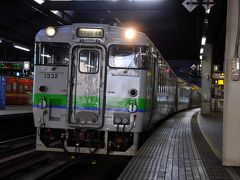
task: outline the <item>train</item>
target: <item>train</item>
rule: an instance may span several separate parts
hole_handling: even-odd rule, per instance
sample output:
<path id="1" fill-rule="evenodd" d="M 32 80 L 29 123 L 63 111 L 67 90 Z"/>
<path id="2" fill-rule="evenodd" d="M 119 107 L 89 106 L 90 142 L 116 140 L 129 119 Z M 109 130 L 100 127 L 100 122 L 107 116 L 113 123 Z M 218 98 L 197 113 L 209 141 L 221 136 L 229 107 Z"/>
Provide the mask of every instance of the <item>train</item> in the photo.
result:
<path id="1" fill-rule="evenodd" d="M 79 23 L 55 27 L 50 27 L 41 30 L 36 34 L 35 41 L 33 96 L 33 103 L 34 124 L 37 129 L 36 150 L 40 151 L 85 154 L 122 155 L 134 156 L 139 148 L 143 134 L 153 128 L 159 121 L 173 113 L 186 109 L 199 106 L 201 96 L 199 87 L 189 84 L 176 75 L 149 38 L 143 33 L 130 29 L 102 24 Z"/>
<path id="2" fill-rule="evenodd" d="M 5 78 L 6 80 L 6 105 L 30 105 L 32 101 L 32 95 L 33 81 L 31 78 L 21 77 L 11 77 L 9 76 Z"/>

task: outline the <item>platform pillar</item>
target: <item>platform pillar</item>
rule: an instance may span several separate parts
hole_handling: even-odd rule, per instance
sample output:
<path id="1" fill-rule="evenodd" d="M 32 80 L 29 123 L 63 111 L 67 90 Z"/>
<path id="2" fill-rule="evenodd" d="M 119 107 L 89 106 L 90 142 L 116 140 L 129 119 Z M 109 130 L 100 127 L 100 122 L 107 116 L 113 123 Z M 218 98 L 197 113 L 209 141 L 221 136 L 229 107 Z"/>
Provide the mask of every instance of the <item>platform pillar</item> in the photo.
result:
<path id="1" fill-rule="evenodd" d="M 202 73 L 201 90 L 202 97 L 201 102 L 201 114 L 202 114 L 206 115 L 211 113 L 211 76 L 212 57 L 212 45 L 208 44 L 206 44 L 204 48 L 204 53 L 202 63 Z"/>
<path id="2" fill-rule="evenodd" d="M 223 165 L 230 166 L 240 166 L 240 80 L 232 81 L 232 59 L 235 57 L 239 57 L 239 55 L 236 51 L 236 44 L 239 44 L 239 39 L 237 39 L 237 34 L 240 33 L 238 28 L 239 18 L 239 0 L 227 0 L 227 20 L 226 33 L 225 56 L 225 73 L 224 96 L 224 100 L 223 123 Z"/>

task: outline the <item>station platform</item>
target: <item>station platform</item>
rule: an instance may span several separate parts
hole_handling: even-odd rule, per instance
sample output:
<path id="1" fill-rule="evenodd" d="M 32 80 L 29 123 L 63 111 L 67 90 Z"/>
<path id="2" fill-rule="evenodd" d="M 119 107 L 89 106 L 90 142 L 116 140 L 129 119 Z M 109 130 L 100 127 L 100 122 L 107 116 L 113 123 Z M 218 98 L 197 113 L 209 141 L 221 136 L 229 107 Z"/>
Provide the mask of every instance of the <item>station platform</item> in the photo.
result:
<path id="1" fill-rule="evenodd" d="M 239 168 L 227 167 L 222 166 L 221 158 L 222 148 L 222 113 L 214 113 L 208 116 L 204 116 L 199 113 L 201 109 L 193 109 L 178 113 L 170 118 L 159 127 L 144 144 L 126 167 L 117 180 L 164 180 L 184 180 L 188 179 L 215 180 L 229 180 L 233 179 L 235 180 L 240 179 Z"/>
<path id="2" fill-rule="evenodd" d="M 32 105 L 6 105 L 5 109 L 0 109 L 0 116 L 3 115 L 19 114 L 30 113 L 32 113 Z"/>

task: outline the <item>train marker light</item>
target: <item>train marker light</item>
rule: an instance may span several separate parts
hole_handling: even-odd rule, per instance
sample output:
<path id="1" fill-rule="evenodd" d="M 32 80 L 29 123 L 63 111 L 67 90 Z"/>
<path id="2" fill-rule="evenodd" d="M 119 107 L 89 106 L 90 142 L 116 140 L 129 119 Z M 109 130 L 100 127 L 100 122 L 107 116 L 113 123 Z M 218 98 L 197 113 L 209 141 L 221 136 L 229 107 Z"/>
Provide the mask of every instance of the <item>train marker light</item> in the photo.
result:
<path id="1" fill-rule="evenodd" d="M 125 38 L 130 40 L 135 38 L 136 34 L 135 30 L 130 28 L 131 29 L 127 29 L 125 33 Z"/>
<path id="2" fill-rule="evenodd" d="M 39 106 L 42 110 L 43 109 L 47 107 L 47 103 L 45 99 L 42 97 L 39 101 Z"/>
<path id="3" fill-rule="evenodd" d="M 128 106 L 128 111 L 132 113 L 136 112 L 137 110 L 137 105 L 134 103 L 129 103 Z"/>
<path id="4" fill-rule="evenodd" d="M 56 31 L 54 27 L 49 27 L 46 29 L 46 33 L 49 37 L 53 37 L 55 35 Z"/>

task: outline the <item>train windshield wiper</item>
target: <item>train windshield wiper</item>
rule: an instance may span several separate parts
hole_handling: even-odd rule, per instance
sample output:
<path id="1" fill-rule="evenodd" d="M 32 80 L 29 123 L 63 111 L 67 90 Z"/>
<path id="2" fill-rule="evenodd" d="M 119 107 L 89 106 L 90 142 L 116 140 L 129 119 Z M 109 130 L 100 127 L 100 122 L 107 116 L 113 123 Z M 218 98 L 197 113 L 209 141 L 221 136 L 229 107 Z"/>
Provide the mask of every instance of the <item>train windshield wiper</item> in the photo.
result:
<path id="1" fill-rule="evenodd" d="M 126 69 L 125 69 L 124 73 L 127 73 L 130 68 L 131 68 L 134 63 L 136 63 L 137 57 L 138 56 L 135 56 L 130 63 Z"/>

